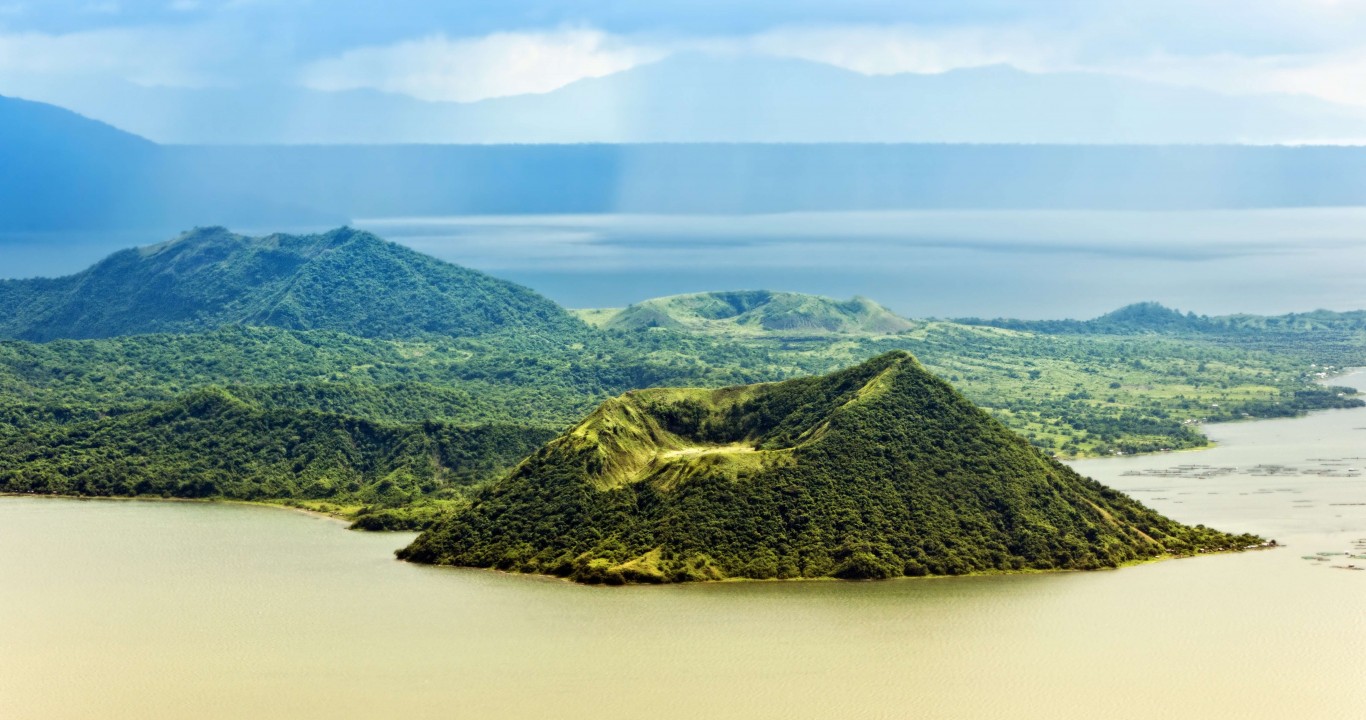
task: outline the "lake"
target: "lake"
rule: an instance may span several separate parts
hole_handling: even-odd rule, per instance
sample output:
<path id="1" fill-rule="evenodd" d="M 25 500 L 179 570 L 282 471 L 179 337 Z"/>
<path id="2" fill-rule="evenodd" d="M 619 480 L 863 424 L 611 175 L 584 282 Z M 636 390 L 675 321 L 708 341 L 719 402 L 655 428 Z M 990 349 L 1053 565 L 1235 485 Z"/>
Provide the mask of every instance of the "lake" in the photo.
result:
<path id="1" fill-rule="evenodd" d="M 956 210 L 791 213 L 760 215 L 586 215 L 360 219 L 355 225 L 434 256 L 520 282 L 569 307 L 615 307 L 662 295 L 715 290 L 764 289 L 804 292 L 843 298 L 862 294 L 907 317 L 1091 318 L 1132 302 L 1152 300 L 1199 314 L 1278 314 L 1318 309 L 1355 310 L 1366 301 L 1366 207 L 1144 212 L 1132 211 Z"/>
<path id="2" fill-rule="evenodd" d="M 1136 301 L 1154 301 L 1201 314 L 1255 313 L 1278 314 L 1316 309 L 1355 310 L 1366 302 L 1366 207 L 1193 211 L 934 210 L 871 212 L 817 212 L 743 215 L 526 215 L 356 219 L 351 224 L 434 256 L 521 283 L 569 307 L 615 307 L 662 295 L 715 290 L 763 289 L 805 292 L 844 298 L 863 294 L 908 317 L 1090 318 Z M 73 274 L 117 249 L 166 241 L 174 233 L 103 232 L 0 237 L 0 278 Z M 234 228 L 248 234 L 322 231 L 322 227 Z"/>
<path id="3" fill-rule="evenodd" d="M 349 533 L 336 521 L 285 510 L 229 504 L 0 498 L 0 718 L 680 718 L 1359 718 L 1366 704 L 1366 574 L 1332 567 L 1365 562 L 1345 557 L 1366 534 L 1366 408 L 1208 428 L 1219 447 L 1203 451 L 1076 462 L 1077 468 L 1179 519 L 1275 537 L 1283 549 L 1169 561 L 1110 571 L 858 583 L 786 582 L 607 588 L 484 571 L 412 566 L 391 557 L 412 535 Z M 1356 373 L 1333 381 L 1366 389 L 1366 373 Z"/>

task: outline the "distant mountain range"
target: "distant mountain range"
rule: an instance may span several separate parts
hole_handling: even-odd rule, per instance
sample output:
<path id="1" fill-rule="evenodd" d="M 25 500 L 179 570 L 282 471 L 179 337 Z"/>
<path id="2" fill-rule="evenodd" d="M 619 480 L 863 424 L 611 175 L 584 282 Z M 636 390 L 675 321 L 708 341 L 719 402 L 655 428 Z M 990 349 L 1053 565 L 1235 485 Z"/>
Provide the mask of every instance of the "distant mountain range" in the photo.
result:
<path id="1" fill-rule="evenodd" d="M 6 241 L 5 234 L 150 229 L 160 233 L 198 225 L 226 224 L 267 225 L 340 224 L 346 217 L 326 213 L 250 188 L 229 188 L 200 173 L 189 172 L 175 149 L 161 146 L 124 131 L 55 106 L 0 96 L 0 235 L 0 246 Z"/>
<path id="2" fill-rule="evenodd" d="M 604 77 L 582 80 L 550 92 L 459 103 L 428 102 L 374 91 L 320 92 L 285 86 L 262 89 L 182 89 L 108 85 L 70 89 L 61 97 L 42 87 L 0 89 L 57 103 L 160 142 L 191 144 L 583 143 L 721 142 L 1058 143 L 1258 143 L 1366 140 L 1366 112 L 1301 95 L 1233 95 L 1088 73 L 1029 73 L 1007 66 L 970 67 L 937 74 L 867 75 L 805 60 L 683 54 Z"/>
<path id="3" fill-rule="evenodd" d="M 1151 301 L 1133 303 L 1088 320 L 1039 320 L 958 318 L 948 321 L 903 318 L 868 298 L 857 297 L 847 301 L 800 293 L 756 290 L 709 292 L 653 298 L 624 308 L 570 310 L 593 327 L 626 332 L 645 332 L 656 329 L 717 338 L 762 338 L 793 340 L 832 340 L 842 337 L 885 341 L 933 323 L 950 322 L 961 325 L 994 327 L 1046 334 L 1118 335 L 1158 335 L 1200 337 L 1240 337 L 1248 346 L 1271 346 L 1305 332 L 1338 335 L 1342 340 L 1366 331 L 1366 310 L 1339 312 L 1325 310 L 1272 316 L 1241 314 L 1212 316 L 1184 313 Z"/>
<path id="4" fill-rule="evenodd" d="M 349 146 L 227 147 L 157 145 L 54 106 L 0 97 L 0 245 L 38 236 L 58 249 L 75 234 L 137 231 L 156 238 L 193 226 L 322 229 L 364 218 L 489 214 L 660 213 L 761 213 L 919 209 L 1183 209 L 1366 205 L 1366 149 L 1346 147 L 750 144 Z"/>

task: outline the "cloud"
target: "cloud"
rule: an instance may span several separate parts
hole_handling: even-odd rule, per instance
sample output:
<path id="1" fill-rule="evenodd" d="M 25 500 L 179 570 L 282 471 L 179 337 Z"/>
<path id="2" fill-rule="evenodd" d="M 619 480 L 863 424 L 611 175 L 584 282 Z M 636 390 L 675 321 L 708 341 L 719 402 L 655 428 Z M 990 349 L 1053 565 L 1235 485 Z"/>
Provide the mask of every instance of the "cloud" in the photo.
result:
<path id="1" fill-rule="evenodd" d="M 1366 41 L 1355 45 L 1324 41 L 1325 50 L 1314 52 L 1178 52 L 1164 48 L 1148 49 L 1115 39 L 1129 30 L 1108 33 L 1083 23 L 1083 29 L 1018 24 L 996 27 L 930 27 L 906 25 L 847 25 L 816 27 L 776 27 L 732 43 L 754 54 L 798 58 L 832 65 L 868 75 L 907 73 L 936 73 L 961 68 L 1003 63 L 1034 72 L 1094 72 L 1237 94 L 1280 93 L 1304 95 L 1342 104 L 1366 106 Z M 1308 0 L 1310 10 L 1324 12 L 1342 9 L 1330 0 Z M 1106 37 L 1119 47 L 1105 48 Z M 1357 15 L 1345 15 L 1342 22 L 1351 22 Z"/>
<path id="2" fill-rule="evenodd" d="M 367 88 L 409 95 L 423 100 L 466 102 L 501 96 L 547 92 L 581 79 L 609 75 L 662 57 L 664 50 L 634 44 L 594 29 L 568 29 L 544 32 L 500 32 L 477 38 L 452 39 L 440 34 L 384 46 L 358 48 L 307 65 L 301 73 L 302 85 L 316 90 L 335 91 Z"/>
<path id="3" fill-rule="evenodd" d="M 1274 93 L 1306 96 L 1343 105 L 1366 107 L 1366 48 L 1319 53 L 1248 55 L 1221 53 L 1201 55 L 1182 55 L 1160 52 L 1138 57 L 1126 57 L 1091 63 L 1072 61 L 1058 67 L 1045 69 L 1085 71 L 1129 77 L 1169 85 L 1197 87 L 1230 94 L 1261 94 Z"/>
<path id="4" fill-rule="evenodd" d="M 794 58 L 829 64 L 869 75 L 942 72 L 956 68 L 1002 63 L 1040 70 L 1058 63 L 1058 42 L 1044 44 L 1020 29 L 924 28 L 913 26 L 844 25 L 781 27 L 750 35 L 686 37 L 666 40 L 616 35 L 590 28 L 537 32 L 502 32 L 480 37 L 452 39 L 440 34 L 381 46 L 358 48 L 308 64 L 299 75 L 303 86 L 322 91 L 373 89 L 407 95 L 425 100 L 467 102 L 495 97 L 551 91 L 577 80 L 608 75 L 681 52 L 690 52 Z"/>
<path id="5" fill-rule="evenodd" d="M 19 77 L 30 79 L 34 77 L 116 78 L 144 85 L 191 87 L 207 84 L 209 79 L 197 59 L 212 53 L 213 40 L 180 29 L 160 28 L 112 28 L 60 34 L 25 32 L 0 34 L 0 78 Z"/>
<path id="6" fill-rule="evenodd" d="M 1207 49 L 1190 38 L 1190 29 L 1161 30 L 1149 5 L 1118 4 L 1129 24 L 1109 20 L 1080 6 L 1065 14 L 1037 13 L 994 24 L 932 23 L 778 25 L 750 34 L 661 38 L 613 34 L 589 27 L 543 31 L 500 32 L 478 37 L 454 38 L 436 35 L 353 49 L 305 65 L 300 75 L 302 84 L 318 91 L 374 89 L 435 101 L 466 101 L 554 90 L 576 80 L 613 74 L 679 52 L 692 51 L 804 59 L 871 75 L 938 72 L 1000 63 L 1035 72 L 1094 72 L 1233 93 L 1277 92 L 1306 95 L 1338 103 L 1366 106 L 1366 43 L 1331 27 L 1315 30 L 1300 16 L 1357 28 L 1366 15 L 1348 3 L 1308 0 L 1289 15 L 1290 5 L 1274 0 L 1247 0 L 1251 17 L 1234 30 L 1221 30 L 1230 37 L 1209 39 Z M 1263 48 L 1268 26 L 1293 27 L 1295 41 L 1273 51 Z M 1186 13 L 1193 28 L 1211 28 L 1222 15 L 1207 9 Z M 1216 0 L 1209 7 L 1230 13 L 1233 7 Z M 1171 10 L 1164 0 L 1150 1 Z"/>
<path id="7" fill-rule="evenodd" d="M 910 25 L 838 25 L 819 27 L 780 27 L 750 36 L 743 44 L 756 54 L 796 58 L 825 63 L 868 75 L 882 75 L 904 73 L 939 73 L 958 68 L 997 64 L 1009 64 L 1025 69 L 1040 69 L 1060 63 L 1066 43 L 1057 39 L 1044 43 L 1036 32 L 1017 27 L 997 28 L 926 27 Z"/>
<path id="8" fill-rule="evenodd" d="M 243 87 L 294 82 L 316 90 L 374 89 L 429 100 L 462 101 L 550 91 L 580 79 L 606 76 L 683 51 L 716 51 L 734 54 L 805 59 L 871 75 L 936 71 L 1003 63 L 1036 72 L 1089 71 L 1236 93 L 1289 92 L 1366 107 L 1366 2 L 1351 0 L 1055 0 L 1048 2 L 969 0 L 944 4 L 880 0 L 839 3 L 805 0 L 735 3 L 706 14 L 679 0 L 644 3 L 560 3 L 549 0 L 505 0 L 499 3 L 433 3 L 428 0 L 389 0 L 382 11 L 370 3 L 334 2 L 325 13 L 311 0 L 0 0 L 0 82 L 27 87 L 85 88 L 113 78 L 145 85 Z M 88 10 L 119 9 L 110 15 Z"/>
<path id="9" fill-rule="evenodd" d="M 1272 62 L 1266 76 L 1265 86 L 1285 92 L 1299 92 L 1342 103 L 1366 106 L 1366 48 L 1357 51 L 1318 57 L 1292 59 L 1287 62 Z"/>

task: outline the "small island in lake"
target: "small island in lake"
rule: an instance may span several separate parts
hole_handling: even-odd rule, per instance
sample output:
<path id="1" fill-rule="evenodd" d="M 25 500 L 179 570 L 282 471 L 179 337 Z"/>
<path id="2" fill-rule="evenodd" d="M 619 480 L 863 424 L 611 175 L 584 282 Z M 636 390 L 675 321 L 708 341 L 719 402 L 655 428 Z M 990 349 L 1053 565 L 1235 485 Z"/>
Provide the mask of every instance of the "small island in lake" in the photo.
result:
<path id="1" fill-rule="evenodd" d="M 923 368 L 909 353 L 897 350 L 830 375 L 719 389 L 650 389 L 630 392 L 607 402 L 475 497 L 471 505 L 426 531 L 398 554 L 403 560 L 554 575 L 588 583 L 671 582 L 752 578 L 879 578 L 1036 570 L 1095 569 L 1166 556 L 1243 549 L 1263 540 L 1175 522 L 1047 457 Z"/>

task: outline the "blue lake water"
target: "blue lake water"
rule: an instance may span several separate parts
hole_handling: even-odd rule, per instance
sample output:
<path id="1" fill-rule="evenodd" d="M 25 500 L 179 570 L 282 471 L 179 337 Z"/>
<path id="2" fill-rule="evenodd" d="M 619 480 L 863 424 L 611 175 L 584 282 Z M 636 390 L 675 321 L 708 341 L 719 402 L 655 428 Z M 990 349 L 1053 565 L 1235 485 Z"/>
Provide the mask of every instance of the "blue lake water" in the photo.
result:
<path id="1" fill-rule="evenodd" d="M 435 256 L 523 283 L 570 307 L 614 307 L 660 295 L 711 290 L 766 288 L 839 296 L 866 295 L 909 317 L 1003 316 L 1029 318 L 1092 317 L 1133 301 L 1153 300 L 1202 314 L 1291 312 L 1325 308 L 1341 310 L 1366 308 L 1366 208 L 1169 212 L 987 211 L 845 212 L 726 216 L 592 215 L 358 219 L 353 224 Z M 160 242 L 168 236 L 128 233 L 0 238 L 0 278 L 74 273 L 118 248 Z M 240 232 L 311 231 L 323 228 L 237 228 Z"/>
<path id="2" fill-rule="evenodd" d="M 1247 312 L 1272 314 L 1325 308 L 1343 310 L 1366 306 L 1366 208 L 1176 212 L 945 211 L 714 216 L 535 216 L 360 220 L 357 225 L 433 255 L 521 282 L 570 307 L 613 307 L 660 295 L 713 290 L 765 288 L 846 297 L 862 294 L 910 317 L 1092 317 L 1131 302 L 1151 300 L 1204 314 Z"/>

